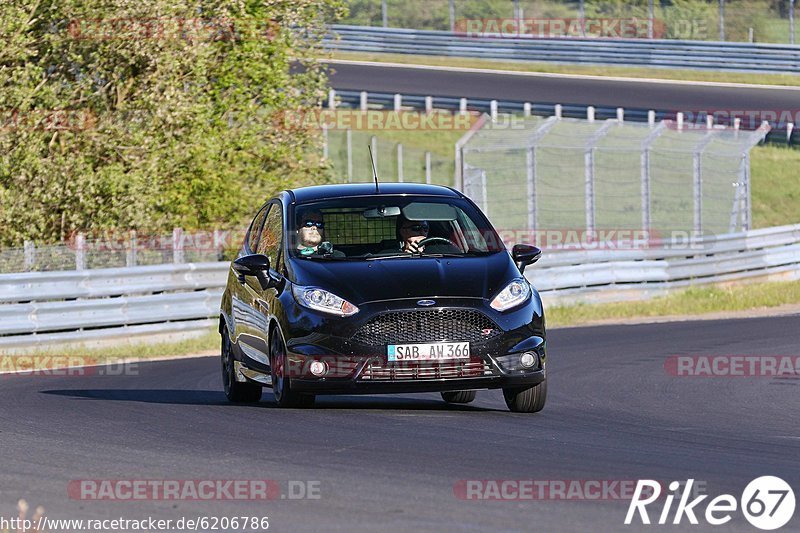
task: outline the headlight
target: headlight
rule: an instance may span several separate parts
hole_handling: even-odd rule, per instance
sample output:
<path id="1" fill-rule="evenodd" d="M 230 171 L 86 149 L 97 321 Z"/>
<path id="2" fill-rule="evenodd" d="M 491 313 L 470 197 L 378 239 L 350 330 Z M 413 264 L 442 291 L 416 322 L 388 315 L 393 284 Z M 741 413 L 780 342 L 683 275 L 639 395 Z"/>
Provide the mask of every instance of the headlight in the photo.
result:
<path id="1" fill-rule="evenodd" d="M 526 280 L 519 278 L 514 280 L 505 287 L 492 301 L 490 305 L 494 309 L 498 311 L 504 311 L 510 309 L 519 305 L 527 300 L 531 293 L 530 286 Z"/>
<path id="2" fill-rule="evenodd" d="M 292 292 L 297 302 L 306 307 L 315 310 L 331 314 L 342 316 L 350 316 L 358 312 L 358 308 L 349 302 L 329 292 L 319 288 L 292 285 Z"/>

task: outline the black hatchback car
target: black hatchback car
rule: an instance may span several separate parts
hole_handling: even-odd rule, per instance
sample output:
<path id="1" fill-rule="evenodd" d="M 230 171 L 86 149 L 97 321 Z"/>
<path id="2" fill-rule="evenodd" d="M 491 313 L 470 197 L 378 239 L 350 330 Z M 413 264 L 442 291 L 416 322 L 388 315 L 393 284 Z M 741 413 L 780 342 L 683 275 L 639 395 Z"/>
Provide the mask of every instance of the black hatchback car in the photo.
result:
<path id="1" fill-rule="evenodd" d="M 523 276 L 525 266 L 536 261 L 542 252 L 533 246 L 516 244 L 510 254 L 485 216 L 469 198 L 451 188 L 429 185 L 390 183 L 316 186 L 284 191 L 265 204 L 254 217 L 237 258 L 232 263 L 221 305 L 220 322 L 222 371 L 226 396 L 235 403 L 260 401 L 263 386 L 271 386 L 278 406 L 312 407 L 318 394 L 439 392 L 447 403 L 469 403 L 478 389 L 502 389 L 508 408 L 517 412 L 538 412 L 544 407 L 547 391 L 545 321 L 540 296 Z"/>

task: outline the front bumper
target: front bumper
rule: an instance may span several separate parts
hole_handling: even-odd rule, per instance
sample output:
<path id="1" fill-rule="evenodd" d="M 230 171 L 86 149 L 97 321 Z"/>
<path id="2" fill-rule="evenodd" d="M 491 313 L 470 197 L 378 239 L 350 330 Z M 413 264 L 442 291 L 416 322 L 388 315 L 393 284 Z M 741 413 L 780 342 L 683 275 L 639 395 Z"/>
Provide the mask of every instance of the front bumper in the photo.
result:
<path id="1" fill-rule="evenodd" d="M 286 369 L 293 390 L 306 393 L 331 394 L 428 392 L 479 389 L 526 388 L 540 384 L 546 378 L 546 349 L 544 319 L 539 298 L 537 294 L 527 304 L 506 313 L 497 313 L 486 302 L 473 299 L 438 299 L 439 309 L 476 310 L 489 317 L 495 326 L 494 334 L 470 343 L 470 359 L 453 361 L 400 364 L 388 362 L 387 347 L 383 342 L 361 341 L 356 333 L 364 323 L 381 313 L 419 311 L 415 301 L 393 301 L 364 305 L 358 315 L 346 319 L 326 317 L 300 309 L 290 301 L 284 302 L 287 312 L 281 325 L 286 341 L 287 356 Z M 519 357 L 527 351 L 535 354 L 536 365 L 522 368 Z M 314 360 L 326 363 L 326 373 L 316 377 L 309 371 Z M 399 343 L 434 342 L 438 341 L 409 339 Z M 466 340 L 456 336 L 448 341 L 457 342 Z"/>
<path id="2" fill-rule="evenodd" d="M 317 345 L 296 345 L 288 352 L 287 373 L 292 380 L 292 388 L 299 392 L 330 394 L 429 392 L 478 389 L 525 388 L 537 385 L 546 379 L 546 343 L 542 337 L 533 336 L 513 345 L 510 350 L 498 350 L 507 339 L 498 338 L 496 342 L 486 343 L 473 347 L 471 358 L 453 361 L 400 363 L 389 362 L 385 354 L 385 347 L 376 347 L 377 353 L 367 356 L 335 355 L 325 354 Z M 311 365 L 315 361 L 324 363 L 326 371 L 324 376 L 312 376 Z M 525 369 L 520 362 L 523 353 L 535 354 L 535 365 Z"/>
<path id="3" fill-rule="evenodd" d="M 538 384 L 544 381 L 546 370 L 542 370 L 531 372 L 523 376 L 507 376 L 497 375 L 455 379 L 416 379 L 377 381 L 368 381 L 357 379 L 310 379 L 294 378 L 291 385 L 293 390 L 300 392 L 319 394 L 370 394 L 393 393 L 436 392 L 483 389 L 514 388 L 527 388 Z"/>

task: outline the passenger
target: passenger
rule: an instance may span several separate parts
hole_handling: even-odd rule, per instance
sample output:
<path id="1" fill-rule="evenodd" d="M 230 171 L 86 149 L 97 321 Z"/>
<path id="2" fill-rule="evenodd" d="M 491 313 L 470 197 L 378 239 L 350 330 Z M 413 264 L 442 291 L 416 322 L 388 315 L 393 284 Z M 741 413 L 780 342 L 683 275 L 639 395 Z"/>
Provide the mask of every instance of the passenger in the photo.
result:
<path id="1" fill-rule="evenodd" d="M 318 210 L 314 209 L 298 211 L 297 217 L 297 232 L 298 236 L 297 251 L 300 256 L 307 256 L 317 253 L 319 246 L 324 240 L 324 222 L 322 213 Z"/>
<path id="2" fill-rule="evenodd" d="M 331 243 L 324 241 L 324 222 L 322 213 L 316 209 L 309 209 L 305 210 L 299 210 L 296 217 L 297 225 L 298 242 L 296 247 L 297 253 L 301 256 L 309 256 L 317 254 L 328 255 L 332 255 L 335 257 L 345 257 L 344 253 L 338 251 L 334 251 Z"/>

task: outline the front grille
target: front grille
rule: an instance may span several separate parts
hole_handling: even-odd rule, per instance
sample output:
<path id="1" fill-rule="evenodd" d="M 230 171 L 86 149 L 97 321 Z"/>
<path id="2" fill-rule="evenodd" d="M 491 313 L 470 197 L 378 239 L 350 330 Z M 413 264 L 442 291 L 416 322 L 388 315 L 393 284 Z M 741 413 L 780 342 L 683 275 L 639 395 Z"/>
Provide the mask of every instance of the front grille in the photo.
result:
<path id="1" fill-rule="evenodd" d="M 397 381 L 427 379 L 455 379 L 488 376 L 493 375 L 490 366 L 479 357 L 473 357 L 468 360 L 441 362 L 387 363 L 373 361 L 366 365 L 359 379 L 366 381 Z"/>
<path id="2" fill-rule="evenodd" d="M 476 343 L 488 340 L 502 333 L 496 324 L 481 312 L 470 309 L 430 309 L 421 310 L 390 312 L 375 317 L 359 328 L 353 338 L 356 342 L 376 346 L 394 344 L 456 341 Z"/>

